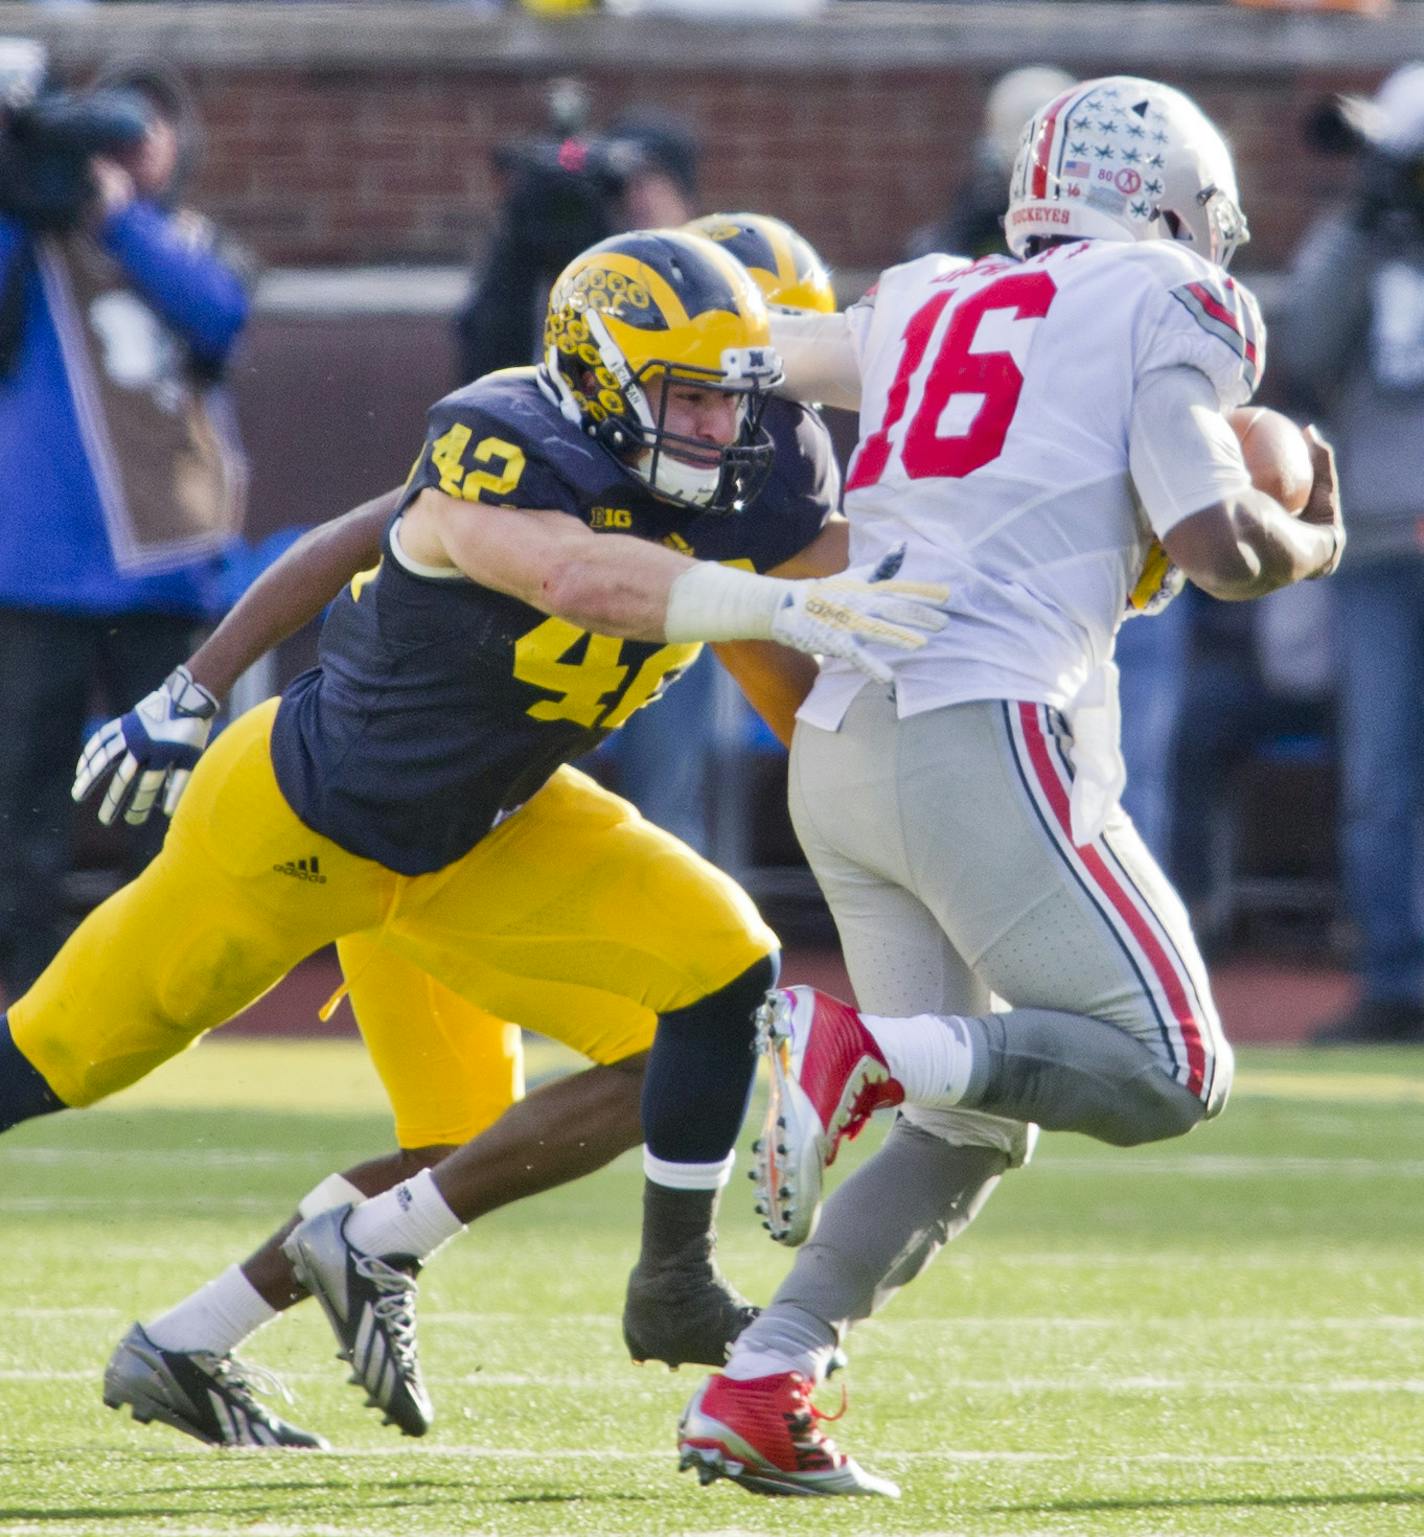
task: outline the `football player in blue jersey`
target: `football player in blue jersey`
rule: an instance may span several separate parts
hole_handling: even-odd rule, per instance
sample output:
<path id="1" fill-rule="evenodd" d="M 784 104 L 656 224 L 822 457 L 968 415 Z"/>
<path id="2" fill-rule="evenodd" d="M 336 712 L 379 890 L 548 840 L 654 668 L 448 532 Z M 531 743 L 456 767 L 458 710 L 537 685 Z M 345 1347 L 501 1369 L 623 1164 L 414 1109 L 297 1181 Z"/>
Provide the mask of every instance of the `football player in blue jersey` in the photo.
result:
<path id="1" fill-rule="evenodd" d="M 713 1260 L 713 1213 L 750 1087 L 750 1014 L 775 971 L 775 939 L 730 880 L 567 765 L 673 680 L 704 638 L 718 643 L 755 702 L 775 715 L 805 686 L 794 652 L 847 654 L 877 677 L 886 671 L 870 644 L 913 645 L 942 622 L 943 594 L 884 579 L 820 578 L 844 563 L 843 529 L 827 522 L 836 482 L 823 427 L 800 409 L 774 407 L 779 466 L 763 413 L 778 371 L 760 294 L 738 263 L 698 235 L 641 232 L 602 243 L 569 266 L 551 297 L 546 364 L 482 379 L 433 407 L 426 444 L 384 530 L 379 563 L 345 585 L 324 626 L 319 666 L 233 725 L 199 763 L 215 702 L 199 655 L 133 712 L 95 735 L 76 787 L 87 792 L 114 766 L 103 813 L 141 820 L 160 796 L 170 811 L 194 769 L 162 854 L 146 874 L 93 912 L 0 1029 L 0 1127 L 112 1094 L 241 1009 L 306 955 L 336 939 L 353 984 L 388 970 L 424 979 L 434 1030 L 388 1003 L 362 1022 L 401 1119 L 409 1108 L 419 1147 L 459 1140 L 409 1085 L 435 1073 L 459 1117 L 461 1090 L 481 1075 L 462 1026 L 511 1018 L 569 1044 L 605 1069 L 593 1114 L 624 1126 L 583 1153 L 514 1174 L 491 1196 L 489 1143 L 398 1184 L 388 1202 L 340 1203 L 288 1244 L 299 1278 L 319 1295 L 374 1402 L 412 1435 L 431 1422 L 413 1343 L 414 1262 L 482 1209 L 595 1166 L 629 1143 L 625 1065 L 649 1051 L 641 1101 L 647 1177 L 643 1252 L 631 1279 L 625 1329 L 635 1355 L 716 1361 L 749 1314 Z M 110 1396 L 209 1441 L 317 1445 L 259 1405 L 229 1351 L 159 1344 L 138 1331 Z M 352 1173 L 342 1197 L 382 1188 L 409 1166 L 400 1156 Z M 219 1304 L 239 1336 L 252 1325 Z"/>

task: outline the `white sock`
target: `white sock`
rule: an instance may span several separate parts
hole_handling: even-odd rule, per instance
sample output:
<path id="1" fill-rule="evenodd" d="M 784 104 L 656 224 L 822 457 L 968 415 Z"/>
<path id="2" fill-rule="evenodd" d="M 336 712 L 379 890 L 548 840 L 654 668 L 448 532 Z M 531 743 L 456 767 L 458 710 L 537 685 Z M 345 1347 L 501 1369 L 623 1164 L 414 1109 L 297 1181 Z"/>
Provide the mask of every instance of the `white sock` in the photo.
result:
<path id="1" fill-rule="evenodd" d="M 201 1350 L 223 1355 L 233 1350 L 259 1328 L 277 1316 L 277 1312 L 257 1292 L 236 1263 L 144 1328 L 151 1340 L 163 1349 L 187 1352 Z"/>
<path id="2" fill-rule="evenodd" d="M 729 1153 L 725 1158 L 712 1163 L 682 1163 L 656 1158 L 645 1146 L 643 1158 L 645 1176 L 653 1183 L 674 1189 L 685 1190 L 722 1190 L 730 1179 L 735 1161 L 735 1151 Z"/>
<path id="3" fill-rule="evenodd" d="M 960 1017 L 922 1014 L 903 1019 L 862 1014 L 863 1023 L 881 1049 L 895 1078 L 902 1084 L 907 1102 L 927 1106 L 952 1106 L 959 1103 L 967 1089 L 974 1062 L 969 1032 Z"/>
<path id="4" fill-rule="evenodd" d="M 424 1261 L 442 1244 L 463 1230 L 464 1224 L 455 1215 L 435 1185 L 432 1172 L 428 1169 L 355 1207 L 345 1223 L 346 1238 L 357 1248 L 371 1255 L 409 1254 Z"/>
<path id="5" fill-rule="evenodd" d="M 732 1355 L 722 1370 L 723 1375 L 736 1381 L 748 1381 L 795 1371 L 813 1382 L 816 1376 L 816 1365 L 811 1356 L 789 1357 L 748 1348 L 742 1349 L 734 1346 Z"/>

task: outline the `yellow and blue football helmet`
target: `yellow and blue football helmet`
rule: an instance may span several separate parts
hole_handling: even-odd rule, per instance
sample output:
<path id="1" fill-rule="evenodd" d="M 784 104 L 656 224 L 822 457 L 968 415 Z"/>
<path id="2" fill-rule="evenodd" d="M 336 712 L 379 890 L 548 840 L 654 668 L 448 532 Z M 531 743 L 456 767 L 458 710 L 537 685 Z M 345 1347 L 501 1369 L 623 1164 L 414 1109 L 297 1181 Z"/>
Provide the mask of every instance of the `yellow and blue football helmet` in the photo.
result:
<path id="1" fill-rule="evenodd" d="M 771 466 L 772 442 L 759 423 L 767 391 L 781 381 L 780 360 L 770 344 L 768 315 L 761 293 L 744 268 L 715 244 L 696 235 L 674 231 L 639 231 L 611 237 L 580 254 L 561 274 L 552 288 L 545 330 L 545 372 L 565 417 L 581 427 L 665 501 L 697 511 L 738 511 L 762 483 Z M 666 392 L 648 389 L 660 379 L 735 394 L 741 406 L 741 432 L 710 464 L 707 443 L 670 432 L 665 426 Z"/>
<path id="2" fill-rule="evenodd" d="M 683 229 L 714 241 L 746 267 L 768 304 L 786 308 L 832 313 L 838 306 L 828 270 L 812 246 L 789 225 L 772 216 L 744 213 L 707 215 L 689 222 Z"/>

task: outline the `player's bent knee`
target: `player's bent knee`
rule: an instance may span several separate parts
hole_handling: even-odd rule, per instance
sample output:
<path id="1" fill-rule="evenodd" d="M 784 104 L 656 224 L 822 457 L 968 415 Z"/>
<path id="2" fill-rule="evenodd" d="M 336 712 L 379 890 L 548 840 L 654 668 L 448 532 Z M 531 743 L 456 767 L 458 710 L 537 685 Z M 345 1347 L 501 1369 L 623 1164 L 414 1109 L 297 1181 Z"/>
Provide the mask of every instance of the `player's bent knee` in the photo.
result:
<path id="1" fill-rule="evenodd" d="M 1199 1097 L 1162 1073 L 1145 1073 L 1124 1084 L 1115 1112 L 1095 1134 L 1101 1140 L 1116 1146 L 1134 1146 L 1184 1135 L 1204 1119 L 1207 1107 Z"/>
<path id="2" fill-rule="evenodd" d="M 776 984 L 780 966 L 779 953 L 774 952 L 762 957 L 724 986 L 683 1007 L 661 1013 L 658 1020 L 658 1032 L 674 1032 L 705 1037 L 709 1035 L 730 1035 L 739 1039 L 744 1036 L 749 1043 L 754 1035 L 754 1017 L 768 990 Z"/>
<path id="3" fill-rule="evenodd" d="M 65 1101 L 54 1091 L 45 1077 L 14 1042 L 6 1015 L 0 1013 L 0 1133 L 23 1121 L 68 1108 Z"/>

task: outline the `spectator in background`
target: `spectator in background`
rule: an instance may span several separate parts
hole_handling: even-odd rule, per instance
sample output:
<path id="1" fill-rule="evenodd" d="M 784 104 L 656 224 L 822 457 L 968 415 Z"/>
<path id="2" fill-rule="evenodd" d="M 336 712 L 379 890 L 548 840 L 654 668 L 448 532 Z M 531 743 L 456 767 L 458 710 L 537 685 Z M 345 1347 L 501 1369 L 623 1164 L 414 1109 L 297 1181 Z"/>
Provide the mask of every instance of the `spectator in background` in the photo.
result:
<path id="1" fill-rule="evenodd" d="M 1173 603 L 1186 620 L 1186 653 L 1179 695 L 1180 719 L 1191 721 L 1191 729 L 1177 731 L 1173 776 L 1175 793 L 1169 823 L 1172 879 L 1191 916 L 1192 926 L 1209 958 L 1231 944 L 1236 905 L 1231 878 L 1245 818 L 1251 815 L 1250 797 L 1242 798 L 1240 774 L 1262 753 L 1310 758 L 1332 751 L 1332 669 L 1321 651 L 1322 609 L 1328 610 L 1328 586 L 1301 583 L 1250 604 L 1220 602 L 1190 584 Z M 1280 825 L 1289 826 L 1290 813 L 1282 808 Z"/>
<path id="2" fill-rule="evenodd" d="M 680 119 L 649 109 L 631 110 L 615 120 L 605 136 L 587 135 L 588 98 L 578 81 L 554 81 L 549 92 L 552 137 L 502 146 L 495 158 L 506 192 L 494 235 L 470 296 L 455 320 L 461 383 L 499 369 L 539 361 L 548 295 L 554 278 L 582 249 L 625 229 L 678 227 L 695 214 L 698 147 L 690 128 Z"/>
<path id="3" fill-rule="evenodd" d="M 1342 802 L 1341 856 L 1345 901 L 1359 932 L 1361 996 L 1354 1006 L 1315 1035 L 1318 1043 L 1424 1042 L 1424 933 L 1419 904 L 1418 817 L 1424 806 L 1424 409 L 1424 63 L 1414 62 L 1389 75 L 1372 102 L 1335 99 L 1312 124 L 1315 148 L 1349 149 L 1356 158 L 1355 189 L 1347 205 L 1324 215 L 1307 233 L 1293 266 L 1285 311 L 1273 332 L 1274 358 L 1307 410 L 1322 412 L 1337 447 L 1341 493 L 1350 533 L 1350 552 L 1334 591 Z"/>
<path id="4" fill-rule="evenodd" d="M 228 422 L 213 392 L 248 310 L 243 282 L 216 249 L 212 227 L 174 201 L 196 150 L 196 115 L 183 82 L 159 65 L 110 70 L 102 92 L 80 96 L 46 87 L 11 69 L 12 103 L 38 88 L 37 110 L 92 116 L 104 152 L 55 149 L 48 139 L 7 134 L 0 171 L 0 456 L 7 478 L 0 555 L 0 971 L 0 988 L 12 998 L 25 990 L 65 938 L 62 880 L 71 862 L 71 814 L 66 782 L 96 693 L 118 708 L 155 687 L 192 649 L 194 628 L 214 616 L 221 553 L 238 528 L 242 479 Z M 125 855 L 132 875 L 152 856 L 160 834 L 133 832 Z"/>
<path id="5" fill-rule="evenodd" d="M 915 230 L 907 245 L 906 258 L 910 260 L 935 251 L 977 257 L 1006 251 L 1002 223 L 1007 204 L 1008 179 L 1024 126 L 1039 107 L 1071 86 L 1074 79 L 1063 70 L 1051 65 L 1029 65 L 1008 72 L 993 83 L 986 100 L 980 132 L 971 150 L 971 171 L 955 192 L 946 218 Z"/>

